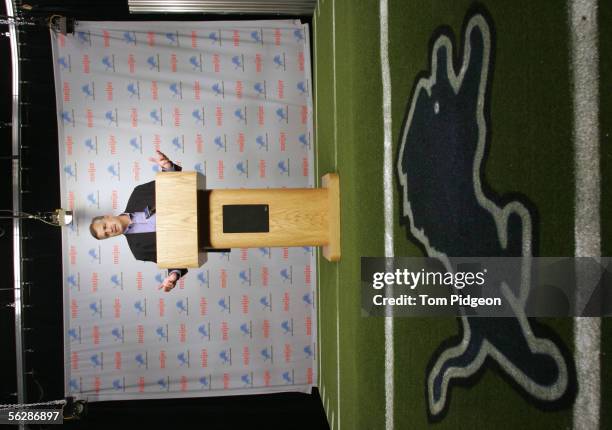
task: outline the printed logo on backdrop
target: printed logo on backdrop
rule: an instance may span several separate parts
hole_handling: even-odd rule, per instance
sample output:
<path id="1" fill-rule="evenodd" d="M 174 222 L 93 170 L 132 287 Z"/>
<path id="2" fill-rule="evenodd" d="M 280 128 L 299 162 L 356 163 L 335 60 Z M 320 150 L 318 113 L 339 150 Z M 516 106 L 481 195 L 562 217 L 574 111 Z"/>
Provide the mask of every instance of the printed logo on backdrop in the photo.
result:
<path id="1" fill-rule="evenodd" d="M 116 273 L 111 275 L 110 278 L 110 284 L 113 289 L 117 289 L 122 290 L 124 289 L 123 282 L 123 272 L 119 272 L 121 273 Z"/>
<path id="2" fill-rule="evenodd" d="M 282 372 L 281 377 L 284 384 L 289 385 L 294 385 L 295 377 L 295 373 L 294 369 L 290 369 L 292 370 Z"/>
<path id="3" fill-rule="evenodd" d="M 147 316 L 147 300 L 148 299 L 144 298 L 143 299 L 139 299 L 134 301 L 133 304 L 133 311 L 136 316 L 140 318 L 143 318 Z"/>
<path id="4" fill-rule="evenodd" d="M 82 377 L 77 377 L 79 378 L 70 378 L 69 383 L 69 391 L 72 393 L 82 393 Z"/>
<path id="5" fill-rule="evenodd" d="M 301 81 L 297 83 L 296 87 L 297 91 L 300 96 L 307 96 L 309 93 L 309 86 L 308 81 Z"/>
<path id="6" fill-rule="evenodd" d="M 239 71 L 244 72 L 245 68 L 244 67 L 244 56 L 245 55 L 242 54 L 238 55 L 234 55 L 231 60 L 234 72 L 235 71 Z"/>
<path id="7" fill-rule="evenodd" d="M 105 90 L 106 96 L 106 101 L 112 102 L 113 101 L 114 93 L 114 87 L 112 82 L 110 81 L 109 80 L 106 84 Z"/>
<path id="8" fill-rule="evenodd" d="M 143 153 L 142 136 L 138 135 L 140 136 L 130 138 L 129 141 L 129 146 L 131 150 L 140 154 L 142 154 Z"/>
<path id="9" fill-rule="evenodd" d="M 83 46 L 91 46 L 92 44 L 91 37 L 91 33 L 88 31 L 77 31 L 76 35 L 74 36 L 79 44 Z"/>
<path id="10" fill-rule="evenodd" d="M 299 29 L 295 29 L 294 31 L 293 29 L 293 37 L 297 44 L 298 43 L 303 43 L 304 39 L 304 37 L 303 30 Z"/>
<path id="11" fill-rule="evenodd" d="M 179 135 L 181 136 L 176 136 L 172 137 L 171 141 L 171 145 L 172 149 L 175 153 L 179 153 L 177 152 L 183 153 L 185 152 L 184 135 Z"/>
<path id="12" fill-rule="evenodd" d="M 232 348 L 226 348 L 221 350 L 218 354 L 219 364 L 223 365 L 224 366 L 231 366 L 232 364 Z"/>
<path id="13" fill-rule="evenodd" d="M 293 318 L 289 319 L 287 319 L 282 321 L 280 325 L 283 334 L 292 336 L 294 335 L 294 331 Z"/>
<path id="14" fill-rule="evenodd" d="M 277 172 L 282 176 L 287 176 L 287 177 L 291 176 L 290 171 L 290 159 L 285 159 L 287 160 L 280 160 L 277 164 Z"/>
<path id="15" fill-rule="evenodd" d="M 279 276 L 281 283 L 286 284 L 286 283 L 291 284 L 293 284 L 293 269 L 292 265 L 287 267 L 283 267 L 279 272 Z"/>
<path id="16" fill-rule="evenodd" d="M 237 100 L 241 100 L 243 96 L 244 88 L 243 82 L 241 80 L 237 80 L 234 85 L 235 99 Z"/>
<path id="17" fill-rule="evenodd" d="M 225 84 L 223 80 L 219 80 L 221 81 L 216 82 L 211 85 L 211 88 L 213 95 L 217 98 L 225 99 Z"/>
<path id="18" fill-rule="evenodd" d="M 181 81 L 177 81 L 179 82 L 171 82 L 168 86 L 169 93 L 172 99 L 177 100 L 182 100 L 183 96 L 183 85 Z"/>
<path id="19" fill-rule="evenodd" d="M 112 189 L 110 195 L 111 206 L 113 210 L 117 210 L 118 208 L 118 200 L 119 194 L 117 190 L 116 189 Z"/>
<path id="20" fill-rule="evenodd" d="M 93 247 L 88 250 L 89 262 L 91 264 L 100 264 L 102 263 L 101 258 L 101 246 L 98 245 L 97 247 Z"/>
<path id="21" fill-rule="evenodd" d="M 409 238 L 422 246 L 428 256 L 437 258 L 451 271 L 449 258 L 473 256 L 488 257 L 533 255 L 531 245 L 537 235 L 537 225 L 533 224 L 533 212 L 523 198 L 496 198 L 485 181 L 484 164 L 491 140 L 490 126 L 491 84 L 495 44 L 493 24 L 487 13 L 477 11 L 466 16 L 459 47 L 449 27 L 440 27 L 432 36 L 430 48 L 430 69 L 419 74 L 416 78 L 401 136 L 399 156 L 397 165 L 403 199 L 402 220 L 410 229 Z M 505 295 L 515 312 L 515 318 L 480 318 L 464 315 L 460 318 L 462 331 L 458 336 L 446 339 L 434 353 L 427 368 L 426 388 L 429 418 L 433 420 L 441 420 L 449 409 L 451 389 L 456 385 L 476 385 L 485 368 L 500 369 L 511 380 L 514 387 L 541 408 L 562 407 L 572 401 L 576 388 L 574 365 L 565 345 L 550 329 L 526 317 L 524 308 L 530 287 L 529 270 L 527 266 L 521 279 L 503 279 Z"/>
<path id="22" fill-rule="evenodd" d="M 88 138 L 83 141 L 83 146 L 87 151 L 87 153 L 93 155 L 97 155 L 98 153 L 98 141 L 97 136 L 92 137 L 94 138 Z"/>
<path id="23" fill-rule="evenodd" d="M 197 163 L 193 166 L 193 170 L 200 173 L 205 176 L 206 176 L 206 162 L 201 163 L 200 161 L 199 163 Z"/>
<path id="24" fill-rule="evenodd" d="M 131 45 L 135 46 L 138 44 L 136 32 L 132 31 L 126 31 L 122 33 L 122 41 L 123 41 L 125 45 Z"/>
<path id="25" fill-rule="evenodd" d="M 119 123 L 118 110 L 116 108 L 109 110 L 105 111 L 104 116 L 104 117 L 106 121 L 106 125 L 109 126 L 119 127 Z"/>
<path id="26" fill-rule="evenodd" d="M 312 307 L 314 306 L 313 295 L 312 293 L 307 293 L 302 296 L 302 302 L 305 306 Z"/>
<path id="27" fill-rule="evenodd" d="M 164 378 L 159 378 L 157 381 L 157 385 L 160 391 L 164 391 L 169 392 L 170 390 L 170 377 L 168 376 Z"/>
<path id="28" fill-rule="evenodd" d="M 105 55 L 100 59 L 101 63 L 104 68 L 104 72 L 107 73 L 113 72 L 114 73 L 116 72 L 115 63 L 115 56 L 116 55 L 113 54 L 109 55 Z"/>
<path id="29" fill-rule="evenodd" d="M 146 62 L 150 71 L 155 71 L 160 72 L 160 58 L 159 54 L 153 54 L 155 55 L 151 55 L 147 58 Z"/>
<path id="30" fill-rule="evenodd" d="M 267 99 L 267 85 L 265 80 L 262 80 L 264 81 L 254 83 L 253 85 L 253 89 L 257 97 L 260 98 Z"/>
<path id="31" fill-rule="evenodd" d="M 149 117 L 153 124 L 156 125 L 163 126 L 163 111 L 161 105 L 159 108 L 155 108 L 150 111 L 149 113 Z"/>
<path id="32" fill-rule="evenodd" d="M 303 150 L 310 150 L 311 148 L 311 137 L 310 132 L 302 134 L 298 137 L 298 140 Z"/>
<path id="33" fill-rule="evenodd" d="M 125 343 L 125 329 L 123 325 L 121 326 L 113 327 L 111 330 L 111 337 L 113 341 L 113 343 L 118 343 L 122 344 Z"/>
<path id="34" fill-rule="evenodd" d="M 241 377 L 241 381 L 243 384 L 243 388 L 253 387 L 253 372 L 249 372 L 251 373 L 242 374 Z"/>
<path id="35" fill-rule="evenodd" d="M 269 295 L 264 295 L 259 298 L 259 303 L 261 306 L 260 310 L 272 312 L 272 293 L 267 294 Z"/>
<path id="36" fill-rule="evenodd" d="M 197 277 L 198 282 L 200 287 L 209 288 L 210 288 L 210 274 L 208 269 L 206 270 L 202 270 L 198 272 Z"/>
<path id="37" fill-rule="evenodd" d="M 234 112 L 233 116 L 235 120 L 238 123 L 245 126 L 248 124 L 247 119 L 247 108 L 245 105 L 244 107 L 235 109 Z"/>
<path id="38" fill-rule="evenodd" d="M 71 164 L 67 164 L 65 165 L 63 170 L 65 175 L 68 179 L 76 182 L 77 178 L 77 166 L 76 162 Z"/>
<path id="39" fill-rule="evenodd" d="M 115 180 L 120 181 L 121 177 L 120 161 L 116 163 L 108 164 L 106 168 L 106 173 L 107 171 L 108 176 L 111 180 Z M 112 148 L 113 144 L 108 145 Z M 110 150 L 111 154 L 113 153 L 112 149 Z"/>
<path id="40" fill-rule="evenodd" d="M 156 338 L 158 342 L 169 342 L 169 329 L 167 324 L 165 325 L 161 325 L 157 326 L 155 330 Z"/>
<path id="41" fill-rule="evenodd" d="M 221 31 L 220 29 L 218 30 L 213 32 L 209 32 L 207 36 L 207 38 L 210 42 L 212 44 L 217 44 L 218 46 L 222 46 L 222 40 Z"/>
<path id="42" fill-rule="evenodd" d="M 213 141 L 215 149 L 219 151 L 223 150 L 223 152 L 227 152 L 227 137 L 224 133 L 223 135 L 219 135 L 214 137 Z"/>
<path id="43" fill-rule="evenodd" d="M 140 83 L 139 81 L 135 81 L 133 82 L 129 82 L 126 87 L 127 94 L 129 99 L 141 100 L 140 99 Z"/>
<path id="44" fill-rule="evenodd" d="M 85 101 L 95 101 L 96 97 L 95 96 L 95 84 L 94 82 L 90 82 L 81 86 L 81 92 L 85 99 Z"/>
<path id="45" fill-rule="evenodd" d="M 219 74 L 221 73 L 221 58 L 219 54 L 216 53 L 212 55 L 212 69 L 214 73 Z"/>
<path id="46" fill-rule="evenodd" d="M 192 117 L 196 126 L 200 126 L 203 127 L 206 125 L 205 116 L 205 109 L 202 105 L 202 107 L 192 110 Z"/>
<path id="47" fill-rule="evenodd" d="M 206 322 L 208 323 L 203 323 L 198 326 L 198 332 L 200 340 L 204 340 L 209 341 L 211 340 L 211 326 L 210 322 Z"/>
<path id="48" fill-rule="evenodd" d="M 251 41 L 257 44 L 260 44 L 263 48 L 264 44 L 264 37 L 263 30 L 264 29 L 260 28 L 259 29 L 251 31 L 249 35 Z"/>
<path id="49" fill-rule="evenodd" d="M 78 327 L 73 327 L 68 330 L 68 336 L 70 343 L 76 343 L 81 344 L 82 341 L 81 326 L 76 326 Z"/>
<path id="50" fill-rule="evenodd" d="M 189 350 L 185 350 L 180 352 L 176 354 L 176 366 L 180 368 L 190 368 L 190 352 Z"/>
<path id="51" fill-rule="evenodd" d="M 176 73 L 178 70 L 178 61 L 177 54 L 173 52 L 170 56 L 169 60 L 170 66 L 170 70 L 172 73 Z"/>
<path id="52" fill-rule="evenodd" d="M 217 301 L 218 306 L 218 310 L 222 313 L 232 314 L 231 313 L 231 297 L 229 296 L 225 296 L 221 298 Z"/>
<path id="53" fill-rule="evenodd" d="M 89 365 L 96 370 L 104 370 L 104 352 L 100 352 L 95 354 L 91 354 L 89 357 Z"/>
<path id="54" fill-rule="evenodd" d="M 265 134 L 259 135 L 255 138 L 255 142 L 257 150 L 265 150 L 267 153 L 269 150 L 269 142 L 268 135 L 266 132 Z"/>
<path id="55" fill-rule="evenodd" d="M 142 352 L 137 352 L 135 353 L 133 358 L 133 362 L 138 369 L 148 369 L 148 351 L 140 351 Z"/>
<path id="56" fill-rule="evenodd" d="M 280 107 L 275 110 L 275 114 L 278 121 L 279 122 L 288 124 L 289 122 L 289 109 L 288 105 L 283 106 L 285 107 Z"/>
<path id="57" fill-rule="evenodd" d="M 90 301 L 88 307 L 90 312 L 90 316 L 102 319 L 103 315 L 102 302 L 102 300 L 98 300 L 96 301 Z"/>
<path id="58" fill-rule="evenodd" d="M 199 385 L 201 390 L 212 390 L 212 385 L 211 381 L 212 379 L 212 375 L 208 374 L 210 375 L 203 376 L 198 379 Z"/>
<path id="59" fill-rule="evenodd" d="M 186 297 L 176 300 L 175 303 L 176 310 L 179 316 L 189 317 L 189 299 L 190 298 Z"/>
<path id="60" fill-rule="evenodd" d="M 176 47 L 180 47 L 180 43 L 179 34 L 177 30 L 176 32 L 167 32 L 164 34 L 165 40 L 165 42 L 171 46 Z"/>
<path id="61" fill-rule="evenodd" d="M 58 64 L 61 70 L 61 71 L 70 73 L 71 71 L 72 73 L 72 63 L 70 54 L 65 56 L 60 56 L 57 61 Z"/>
<path id="62" fill-rule="evenodd" d="M 263 71 L 263 66 L 264 62 L 263 59 L 262 54 L 258 53 L 255 56 L 255 70 L 257 74 L 262 73 Z"/>
<path id="63" fill-rule="evenodd" d="M 251 286 L 251 269 L 249 266 L 249 268 L 241 270 L 238 275 L 238 277 L 239 281 L 242 286 Z"/>
<path id="64" fill-rule="evenodd" d="M 252 339 L 253 335 L 253 324 L 251 320 L 250 321 L 242 323 L 241 323 L 239 327 L 241 335 L 246 338 Z"/>
<path id="65" fill-rule="evenodd" d="M 247 178 L 249 177 L 249 167 L 248 160 L 240 160 L 242 161 L 238 161 L 235 165 L 235 170 L 238 174 L 240 176 Z"/>
<path id="66" fill-rule="evenodd" d="M 75 291 L 80 292 L 80 273 L 76 273 L 75 275 L 74 273 L 67 276 L 66 281 L 71 291 Z"/>
<path id="67" fill-rule="evenodd" d="M 112 387 L 113 391 L 118 392 L 125 392 L 126 390 L 125 377 L 123 377 L 119 379 L 114 379 L 112 382 Z"/>
<path id="68" fill-rule="evenodd" d="M 75 114 L 73 109 L 69 110 L 65 110 L 61 112 L 61 116 L 63 125 L 65 126 L 69 125 L 73 127 L 77 126 L 76 125 Z"/>
<path id="69" fill-rule="evenodd" d="M 192 68 L 192 71 L 197 71 L 202 72 L 203 70 L 203 60 L 202 55 L 201 53 L 196 55 L 192 55 L 189 59 L 189 63 Z"/>
<path id="70" fill-rule="evenodd" d="M 286 56 L 284 52 L 274 56 L 272 61 L 273 63 L 274 68 L 278 70 L 286 71 Z"/>

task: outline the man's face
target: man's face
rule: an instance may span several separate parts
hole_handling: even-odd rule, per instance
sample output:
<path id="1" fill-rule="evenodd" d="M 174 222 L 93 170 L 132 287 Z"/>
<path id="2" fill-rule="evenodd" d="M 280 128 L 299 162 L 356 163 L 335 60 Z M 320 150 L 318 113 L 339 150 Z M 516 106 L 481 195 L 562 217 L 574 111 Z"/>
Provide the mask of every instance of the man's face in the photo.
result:
<path id="1" fill-rule="evenodd" d="M 98 221 L 93 224 L 93 229 L 95 230 L 97 238 L 100 240 L 119 235 L 123 234 L 124 230 L 120 220 L 119 216 L 109 215 L 105 215 L 102 220 Z"/>

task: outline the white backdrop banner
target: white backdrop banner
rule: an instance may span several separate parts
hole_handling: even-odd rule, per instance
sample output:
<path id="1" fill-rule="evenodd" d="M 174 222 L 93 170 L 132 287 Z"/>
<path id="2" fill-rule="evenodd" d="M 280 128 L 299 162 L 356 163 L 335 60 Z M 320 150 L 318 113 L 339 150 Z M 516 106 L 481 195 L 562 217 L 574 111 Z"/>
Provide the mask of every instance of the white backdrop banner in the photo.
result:
<path id="1" fill-rule="evenodd" d="M 87 230 L 91 217 L 107 213 L 121 214 L 135 185 L 153 180 L 158 168 L 147 160 L 158 148 L 184 169 L 205 173 L 207 188 L 310 187 L 314 186 L 310 63 L 308 27 L 297 21 L 201 22 L 78 22 L 73 36 L 52 35 L 58 115 L 62 206 L 76 211 L 76 221 L 63 232 L 65 395 L 90 401 L 231 395 L 291 391 L 309 392 L 316 380 L 315 258 L 313 248 L 234 249 L 229 253 L 210 253 L 207 263 L 198 269 L 191 269 L 171 293 L 163 293 L 157 288 L 166 273 L 154 264 L 134 260 L 124 236 L 97 242 Z"/>

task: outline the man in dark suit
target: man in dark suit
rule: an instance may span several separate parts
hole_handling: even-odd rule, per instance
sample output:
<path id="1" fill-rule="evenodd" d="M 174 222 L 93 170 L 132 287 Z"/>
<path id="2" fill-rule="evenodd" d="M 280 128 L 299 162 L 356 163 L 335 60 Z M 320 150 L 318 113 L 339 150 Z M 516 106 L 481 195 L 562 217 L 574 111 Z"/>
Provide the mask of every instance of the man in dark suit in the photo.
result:
<path id="1" fill-rule="evenodd" d="M 90 229 L 92 236 L 99 240 L 123 234 L 126 238 L 131 251 L 137 260 L 156 262 L 157 258 L 156 250 L 155 213 L 155 180 L 135 187 L 128 201 L 125 211 L 119 215 L 106 215 L 94 217 L 91 222 Z M 179 278 L 187 273 L 187 269 L 169 269 L 168 274 L 159 288 L 167 292 L 174 288 Z M 161 152 L 157 151 L 156 157 L 150 157 L 151 161 L 156 163 L 165 171 L 180 171 L 181 167 L 173 163 Z"/>

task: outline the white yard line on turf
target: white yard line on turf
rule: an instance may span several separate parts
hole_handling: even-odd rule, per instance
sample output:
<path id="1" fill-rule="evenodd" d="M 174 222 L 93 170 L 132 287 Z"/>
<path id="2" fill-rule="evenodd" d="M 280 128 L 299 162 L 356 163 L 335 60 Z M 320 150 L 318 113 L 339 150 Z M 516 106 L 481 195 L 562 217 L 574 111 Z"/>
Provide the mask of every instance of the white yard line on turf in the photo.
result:
<path id="1" fill-rule="evenodd" d="M 600 207 L 599 112 L 599 67 L 597 0 L 568 0 L 567 8 L 571 53 L 570 73 L 573 86 L 573 134 L 575 157 L 575 200 L 574 204 L 575 216 L 574 232 L 576 257 L 599 257 L 601 252 Z M 601 335 L 601 318 L 581 318 L 574 318 L 574 336 L 576 368 L 578 384 L 578 393 L 573 409 L 574 430 L 595 430 L 600 428 L 601 396 L 601 368 L 600 357 Z M 578 279 L 578 285 L 585 285 Z"/>
<path id="2" fill-rule="evenodd" d="M 387 0 L 380 0 L 380 52 L 383 99 L 384 153 L 383 179 L 384 213 L 384 247 L 385 257 L 389 258 L 394 256 L 393 219 L 393 192 L 392 185 L 393 181 L 392 138 L 391 93 L 391 83 L 388 53 L 388 5 Z M 385 351 L 385 429 L 390 430 L 394 429 L 394 349 L 393 316 L 386 316 L 384 321 Z M 391 291 L 387 290 L 389 295 Z"/>
<path id="3" fill-rule="evenodd" d="M 335 17 L 335 0 L 332 0 L 332 39 L 333 47 L 332 51 L 333 67 L 333 96 L 334 118 L 334 133 L 333 137 L 334 143 L 334 168 L 335 172 L 338 172 L 338 141 L 337 124 L 338 120 L 337 115 L 336 64 L 336 40 Z M 336 320 L 337 354 L 336 358 L 337 364 L 337 394 L 338 430 L 340 430 L 341 420 L 341 387 L 340 364 L 340 336 L 339 289 L 339 262 L 335 263 L 336 269 Z M 333 414 L 332 416 L 332 427 L 333 425 Z"/>

